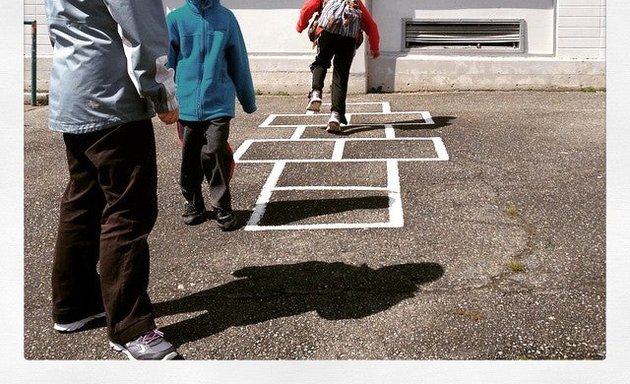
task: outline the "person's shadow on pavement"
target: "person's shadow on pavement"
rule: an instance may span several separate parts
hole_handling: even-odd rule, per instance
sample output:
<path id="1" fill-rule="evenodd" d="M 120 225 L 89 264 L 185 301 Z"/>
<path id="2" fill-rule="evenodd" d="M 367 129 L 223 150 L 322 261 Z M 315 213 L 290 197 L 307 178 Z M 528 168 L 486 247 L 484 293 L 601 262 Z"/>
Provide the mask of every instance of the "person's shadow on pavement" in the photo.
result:
<path id="1" fill-rule="evenodd" d="M 384 124 L 391 124 L 398 130 L 405 131 L 433 130 L 452 125 L 451 121 L 457 118 L 453 116 L 432 116 L 433 124 L 429 125 L 426 125 L 424 120 L 420 119 L 413 120 L 393 121 L 375 124 L 352 124 L 346 127 L 340 132 L 335 133 L 338 135 L 347 136 L 367 131 L 378 130 L 382 130 Z"/>
<path id="2" fill-rule="evenodd" d="M 296 264 L 247 267 L 234 272 L 234 276 L 242 279 L 184 297 L 154 304 L 156 317 L 202 311 L 206 313 L 161 328 L 175 346 L 213 335 L 230 327 L 255 324 L 277 318 L 292 316 L 311 311 L 328 320 L 353 319 L 365 317 L 385 310 L 406 299 L 414 296 L 419 285 L 439 279 L 445 271 L 438 263 L 415 263 L 396 265 L 373 269 L 365 265 L 355 266 L 339 262 L 333 263 L 311 261 Z"/>

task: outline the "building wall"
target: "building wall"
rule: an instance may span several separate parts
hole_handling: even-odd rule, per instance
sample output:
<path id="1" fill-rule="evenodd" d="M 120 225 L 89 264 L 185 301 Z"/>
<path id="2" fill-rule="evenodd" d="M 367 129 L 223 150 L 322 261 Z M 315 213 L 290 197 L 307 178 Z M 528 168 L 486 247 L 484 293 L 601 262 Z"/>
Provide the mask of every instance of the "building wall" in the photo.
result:
<path id="1" fill-rule="evenodd" d="M 388 91 L 510 89 L 579 89 L 583 87 L 605 88 L 606 1 L 599 0 L 397 0 L 394 8 L 391 2 L 380 0 L 364 0 L 379 25 L 381 33 L 381 57 L 373 61 L 367 54 L 365 43 L 357 52 L 351 71 L 350 92 Z M 306 36 L 295 31 L 295 23 L 304 0 L 222 0 L 223 4 L 232 9 L 239 20 L 248 48 L 255 85 L 262 93 L 305 93 L 310 85 L 309 66 L 316 54 Z M 402 22 L 405 18 L 446 19 L 524 19 L 526 27 L 525 51 L 521 53 L 455 52 L 442 53 L 403 49 Z M 37 89 L 43 91 L 48 89 L 51 50 L 45 16 L 44 0 L 24 0 L 25 20 L 37 20 Z M 31 46 L 31 26 L 24 25 L 25 78 L 25 90 L 30 90 Z M 167 11 L 183 4 L 185 0 L 162 0 Z"/>
<path id="2" fill-rule="evenodd" d="M 374 15 L 384 15 L 379 21 L 389 26 L 384 36 L 385 53 L 381 59 L 368 62 L 368 89 L 381 89 L 385 91 L 400 91 L 466 89 L 484 90 L 489 89 L 577 89 L 585 87 L 605 88 L 605 2 L 601 0 L 483 0 L 473 1 L 445 0 L 438 2 L 427 0 L 400 0 L 395 10 L 389 8 L 382 2 L 372 1 Z M 402 30 L 401 18 L 452 19 L 525 19 L 526 32 L 525 50 L 521 53 L 487 53 L 483 52 L 447 53 L 405 51 L 401 48 Z"/>
<path id="3" fill-rule="evenodd" d="M 558 57 L 563 59 L 594 60 L 605 60 L 606 38 L 606 0 L 559 0 L 557 36 L 557 53 Z"/>

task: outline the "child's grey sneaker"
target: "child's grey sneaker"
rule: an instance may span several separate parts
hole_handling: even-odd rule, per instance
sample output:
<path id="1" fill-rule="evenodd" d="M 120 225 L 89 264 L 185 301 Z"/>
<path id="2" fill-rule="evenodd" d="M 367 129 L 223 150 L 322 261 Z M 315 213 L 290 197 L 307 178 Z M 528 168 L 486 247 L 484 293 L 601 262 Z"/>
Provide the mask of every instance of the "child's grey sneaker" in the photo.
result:
<path id="1" fill-rule="evenodd" d="M 238 221 L 234 212 L 230 210 L 216 210 L 216 217 L 218 226 L 224 231 L 230 231 L 236 229 L 238 225 Z"/>
<path id="2" fill-rule="evenodd" d="M 337 111 L 333 111 L 330 116 L 326 130 L 328 131 L 326 132 L 341 132 L 340 119 L 340 115 Z"/>
<path id="3" fill-rule="evenodd" d="M 124 346 L 110 341 L 110 346 L 116 351 L 125 353 L 130 360 L 169 360 L 173 359 L 178 355 L 174 346 L 163 338 L 163 333 L 156 329 L 154 329 L 145 333 L 134 340 L 126 343 Z"/>
<path id="4" fill-rule="evenodd" d="M 182 215 L 184 223 L 188 225 L 194 225 L 199 224 L 205 221 L 206 219 L 205 207 L 198 207 L 192 202 L 186 200 L 184 207 L 184 211 Z"/>
<path id="5" fill-rule="evenodd" d="M 88 323 L 93 320 L 104 317 L 106 312 L 102 312 L 71 323 L 63 324 L 58 323 L 54 323 L 54 329 L 60 332 L 73 332 L 81 329 Z"/>
<path id="6" fill-rule="evenodd" d="M 321 96 L 321 92 L 316 90 L 313 90 L 310 95 L 308 104 L 306 109 L 309 111 L 319 112 L 321 107 L 322 101 Z"/>

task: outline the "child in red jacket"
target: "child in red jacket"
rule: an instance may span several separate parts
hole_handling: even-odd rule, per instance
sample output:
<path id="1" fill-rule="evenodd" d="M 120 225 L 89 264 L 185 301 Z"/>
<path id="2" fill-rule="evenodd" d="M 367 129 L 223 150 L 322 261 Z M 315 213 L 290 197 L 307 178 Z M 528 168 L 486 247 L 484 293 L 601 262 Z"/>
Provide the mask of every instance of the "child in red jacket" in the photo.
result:
<path id="1" fill-rule="evenodd" d="M 363 40 L 363 32 L 367 33 L 370 53 L 373 58 L 377 58 L 380 54 L 380 35 L 377 25 L 366 7 L 360 0 L 307 0 L 301 9 L 296 29 L 300 33 L 308 27 L 309 21 L 315 12 L 320 13 L 316 44 L 318 53 L 310 67 L 312 74 L 312 88 L 308 95 L 309 99 L 307 110 L 319 112 L 322 100 L 322 91 L 327 71 L 332 61 L 333 71 L 331 102 L 331 113 L 327 127 L 327 132 L 341 132 L 341 124 L 348 124 L 345 116 L 346 108 L 346 99 L 350 69 L 356 50 Z M 338 14 L 338 23 L 334 18 Z"/>

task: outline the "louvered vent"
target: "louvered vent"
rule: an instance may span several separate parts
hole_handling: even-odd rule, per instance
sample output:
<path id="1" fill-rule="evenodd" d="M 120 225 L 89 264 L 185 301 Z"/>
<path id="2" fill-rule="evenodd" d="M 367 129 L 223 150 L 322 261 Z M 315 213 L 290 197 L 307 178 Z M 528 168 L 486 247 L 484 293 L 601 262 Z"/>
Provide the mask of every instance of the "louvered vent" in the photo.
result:
<path id="1" fill-rule="evenodd" d="M 406 49 L 444 50 L 448 49 L 457 50 L 465 50 L 506 51 L 523 52 L 524 20 L 414 20 L 404 20 L 404 43 Z"/>

